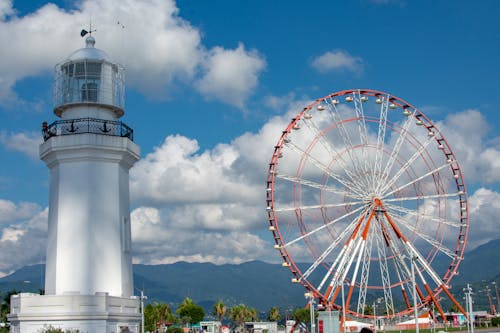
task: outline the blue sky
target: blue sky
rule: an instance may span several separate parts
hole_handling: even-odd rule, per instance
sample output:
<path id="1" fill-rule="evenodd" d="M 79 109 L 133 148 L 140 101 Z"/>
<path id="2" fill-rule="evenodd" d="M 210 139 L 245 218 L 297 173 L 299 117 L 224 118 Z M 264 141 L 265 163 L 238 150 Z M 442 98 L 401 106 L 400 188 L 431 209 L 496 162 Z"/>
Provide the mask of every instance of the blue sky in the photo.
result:
<path id="1" fill-rule="evenodd" d="M 126 113 L 122 120 L 134 129 L 135 141 L 141 146 L 143 159 L 131 172 L 131 184 L 134 228 L 135 262 L 166 263 L 180 260 L 222 263 L 254 260 L 278 261 L 266 229 L 264 188 L 267 165 L 282 128 L 307 104 L 332 92 L 353 88 L 368 88 L 389 92 L 410 102 L 444 127 L 463 167 L 471 201 L 471 219 L 470 248 L 497 237 L 495 224 L 499 215 L 500 143 L 496 97 L 500 91 L 498 57 L 500 46 L 500 2 L 440 1 L 319 1 L 307 4 L 299 1 L 140 1 L 96 0 L 43 2 L 0 0 L 0 150 L 2 165 L 0 172 L 0 273 L 4 274 L 23 265 L 43 261 L 48 191 L 48 169 L 37 157 L 41 122 L 57 120 L 52 111 L 52 71 L 55 64 L 85 44 L 78 34 L 92 18 L 97 46 L 125 65 L 127 72 Z M 165 174 L 180 175 L 176 180 L 165 180 Z M 214 238 L 223 245 L 213 246 Z"/>

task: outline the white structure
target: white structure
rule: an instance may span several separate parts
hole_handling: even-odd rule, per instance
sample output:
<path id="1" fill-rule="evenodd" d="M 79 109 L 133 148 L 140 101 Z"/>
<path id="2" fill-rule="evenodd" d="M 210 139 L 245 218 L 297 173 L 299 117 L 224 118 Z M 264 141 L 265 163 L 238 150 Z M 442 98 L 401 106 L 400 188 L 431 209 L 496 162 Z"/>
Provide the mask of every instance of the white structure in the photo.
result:
<path id="1" fill-rule="evenodd" d="M 48 231 L 45 284 L 45 295 L 24 294 L 12 297 L 11 332 L 29 333 L 38 332 L 48 325 L 65 329 L 76 329 L 80 332 L 138 332 L 140 317 L 140 300 L 133 296 L 129 194 L 129 170 L 140 157 L 139 147 L 133 143 L 133 131 L 117 119 L 124 114 L 124 92 L 123 69 L 102 51 L 94 48 L 95 40 L 91 35 L 86 40 L 86 47 L 76 51 L 64 61 L 55 67 L 54 112 L 61 119 L 49 125 L 43 124 L 44 141 L 40 147 L 40 156 L 50 170 L 49 226 Z"/>
<path id="2" fill-rule="evenodd" d="M 256 333 L 278 333 L 278 331 L 277 322 L 245 322 L 245 327 L 246 331 L 248 331 Z"/>
<path id="3" fill-rule="evenodd" d="M 221 332 L 221 328 L 222 326 L 220 321 L 202 321 L 198 324 L 200 325 L 201 332 L 206 333 L 219 333 Z"/>

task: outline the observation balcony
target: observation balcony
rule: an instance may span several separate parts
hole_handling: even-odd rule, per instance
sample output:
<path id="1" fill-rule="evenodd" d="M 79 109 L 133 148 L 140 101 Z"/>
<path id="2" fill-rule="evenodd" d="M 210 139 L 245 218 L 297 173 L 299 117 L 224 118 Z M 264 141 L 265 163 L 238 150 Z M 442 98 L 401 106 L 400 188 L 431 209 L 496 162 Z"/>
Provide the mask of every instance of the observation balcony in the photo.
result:
<path id="1" fill-rule="evenodd" d="M 133 130 L 121 121 L 116 121 L 91 118 L 81 118 L 77 119 L 72 119 L 56 121 L 48 125 L 45 121 L 42 125 L 42 131 L 44 142 L 54 136 L 72 135 L 88 133 L 121 137 L 125 137 L 133 141 Z"/>

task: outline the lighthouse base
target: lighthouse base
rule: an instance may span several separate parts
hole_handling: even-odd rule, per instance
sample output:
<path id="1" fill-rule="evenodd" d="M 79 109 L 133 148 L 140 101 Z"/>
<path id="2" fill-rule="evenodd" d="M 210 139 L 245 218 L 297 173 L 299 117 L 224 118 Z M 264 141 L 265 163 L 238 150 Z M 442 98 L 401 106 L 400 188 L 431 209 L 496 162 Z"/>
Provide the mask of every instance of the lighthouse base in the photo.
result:
<path id="1" fill-rule="evenodd" d="M 96 293 L 96 295 L 65 294 L 61 295 L 42 295 L 27 293 L 23 293 L 11 297 L 11 312 L 8 317 L 11 325 L 10 333 L 36 333 L 43 332 L 50 328 L 61 328 L 64 332 L 93 333 L 139 333 L 141 315 L 140 310 L 140 300 L 136 297 L 126 298 L 110 296 L 105 293 Z"/>

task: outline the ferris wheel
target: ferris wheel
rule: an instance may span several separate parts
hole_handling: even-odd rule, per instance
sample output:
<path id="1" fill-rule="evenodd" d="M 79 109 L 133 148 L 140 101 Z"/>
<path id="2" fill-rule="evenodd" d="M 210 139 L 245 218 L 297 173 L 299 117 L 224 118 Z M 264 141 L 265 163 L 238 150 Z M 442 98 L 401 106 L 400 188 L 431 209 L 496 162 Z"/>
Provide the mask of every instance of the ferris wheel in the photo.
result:
<path id="1" fill-rule="evenodd" d="M 351 316 L 373 318 L 374 306 L 378 306 L 376 317 L 394 318 L 414 310 L 414 301 L 419 309 L 433 305 L 445 319 L 439 300 L 441 293 L 452 301 L 464 313 L 463 309 L 450 292 L 450 283 L 462 259 L 468 235 L 468 217 L 467 194 L 461 169 L 449 143 L 431 120 L 419 110 L 404 100 L 384 92 L 363 89 L 336 92 L 317 100 L 300 111 L 283 130 L 273 152 L 268 171 L 266 195 L 269 226 L 275 241 L 274 247 L 282 258 L 282 265 L 292 272 L 292 282 L 302 284 L 323 306 L 333 309 L 342 309 Z"/>

